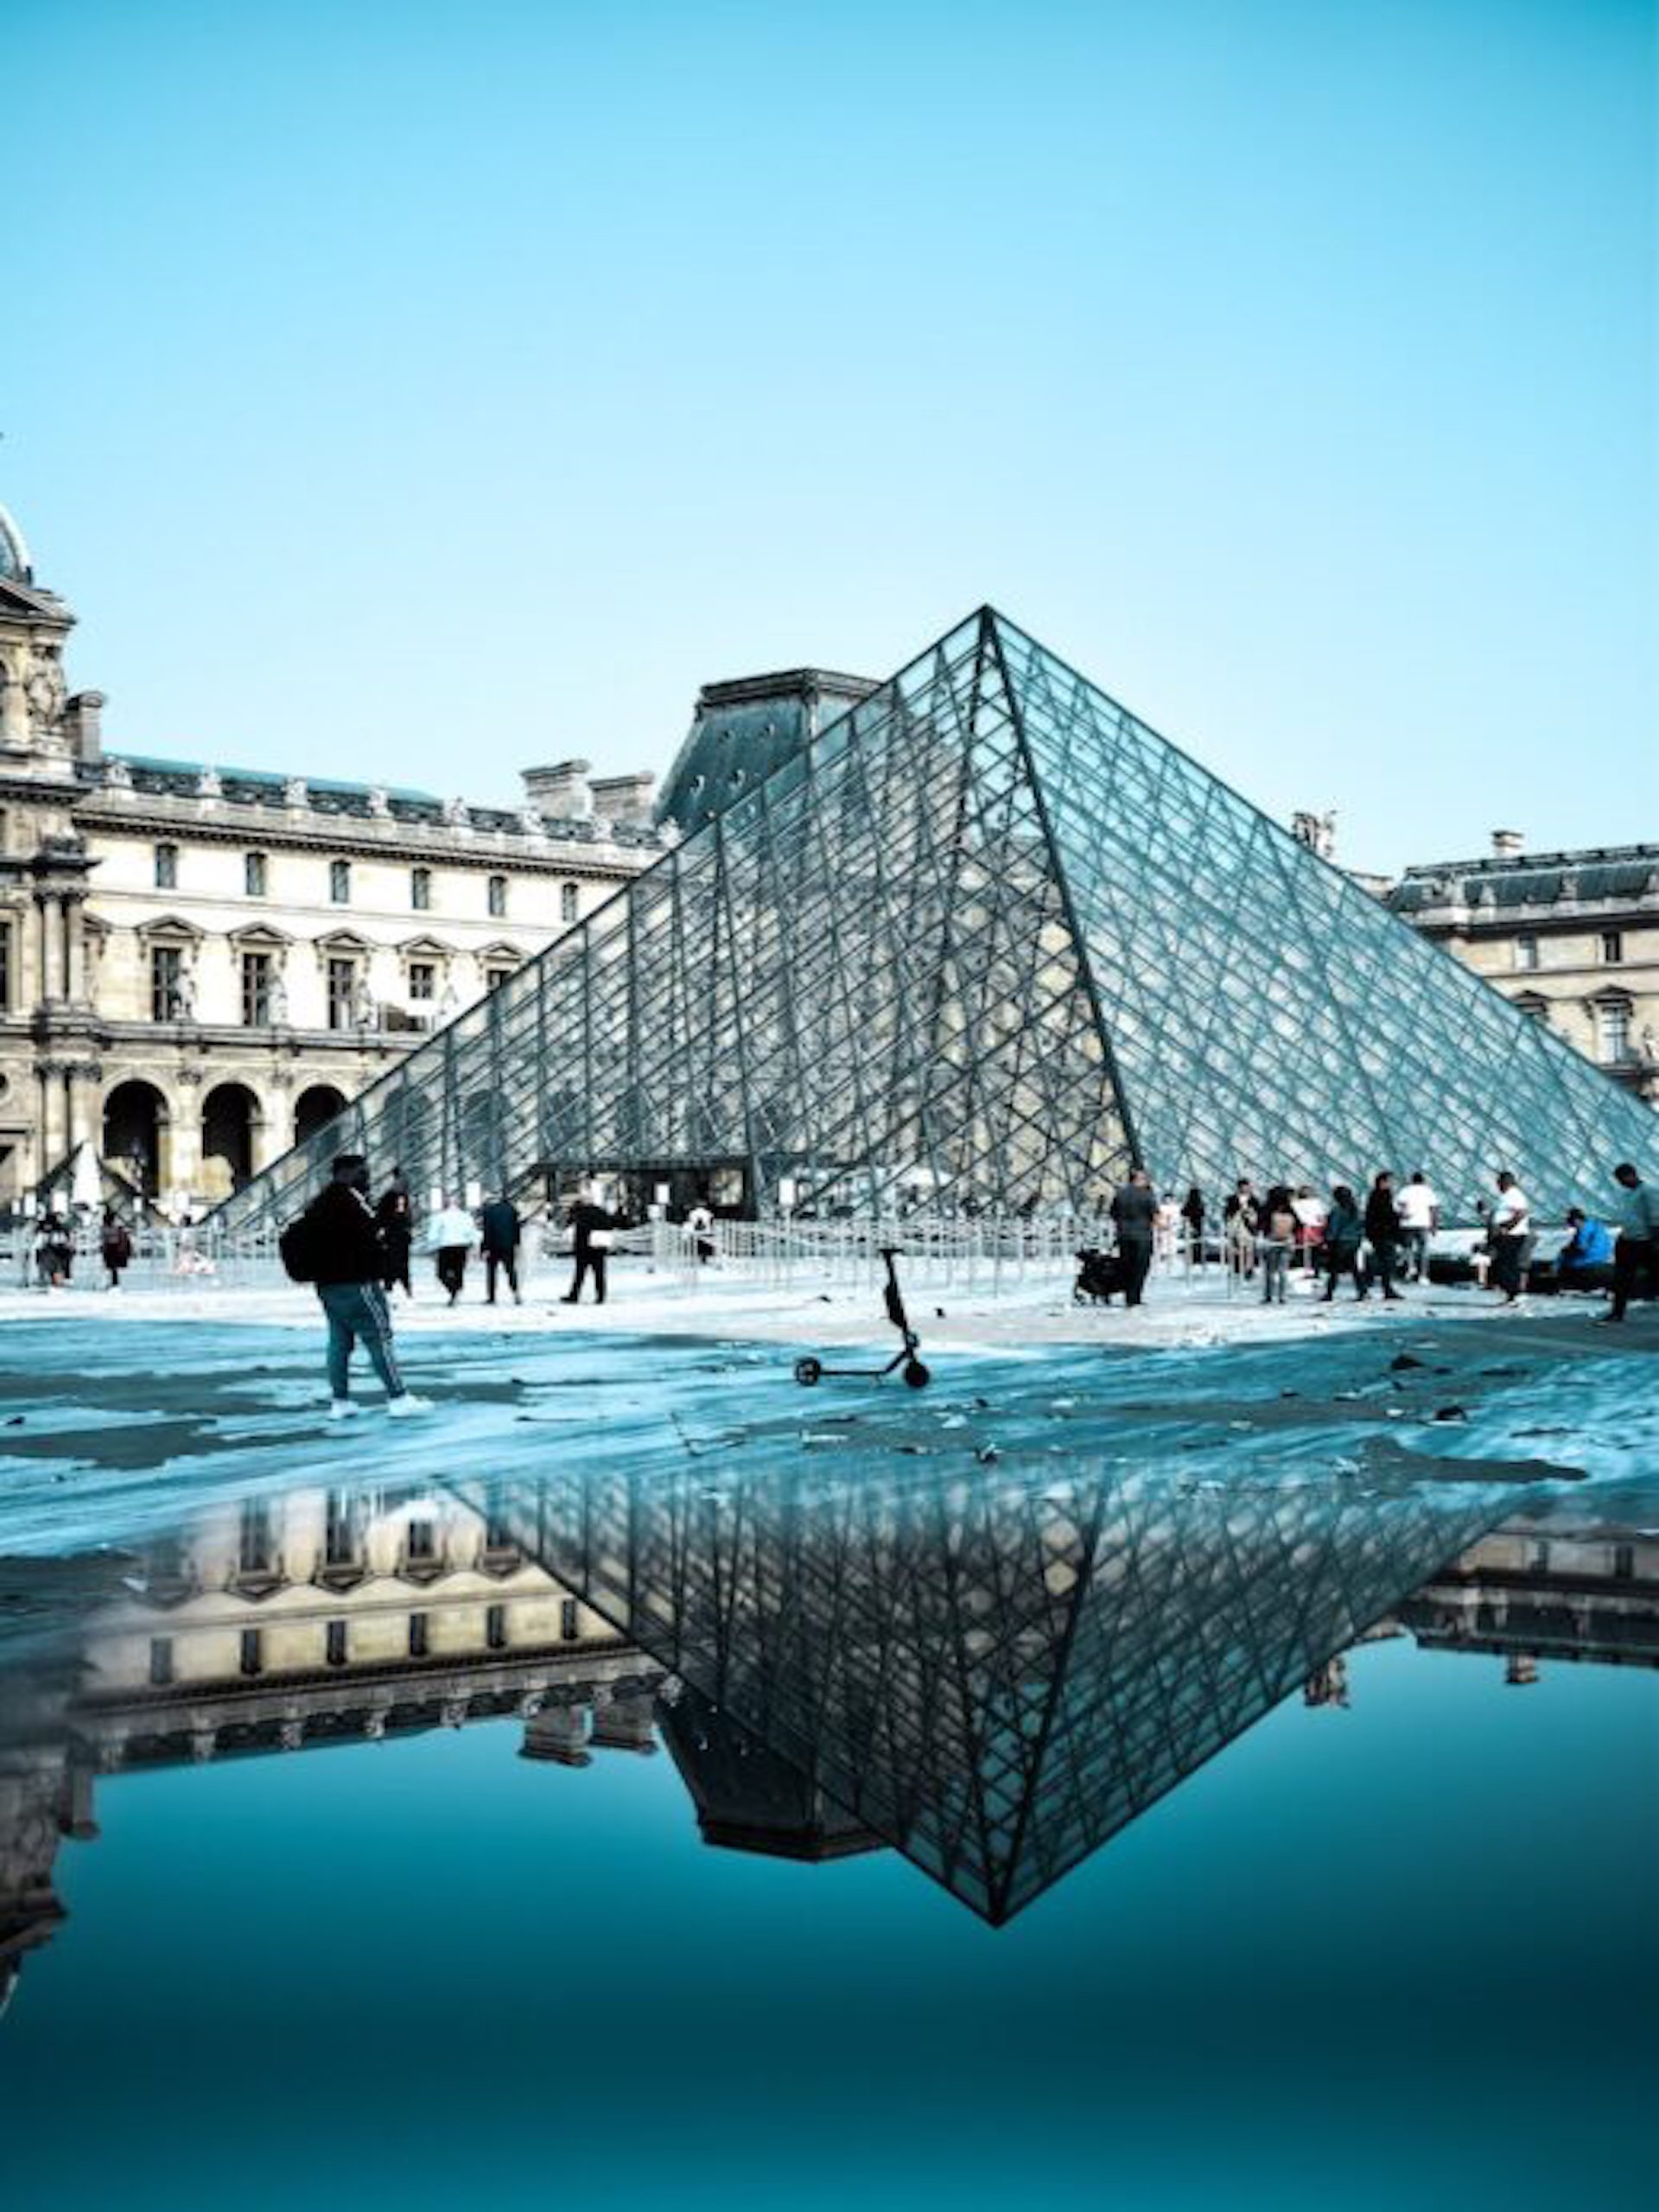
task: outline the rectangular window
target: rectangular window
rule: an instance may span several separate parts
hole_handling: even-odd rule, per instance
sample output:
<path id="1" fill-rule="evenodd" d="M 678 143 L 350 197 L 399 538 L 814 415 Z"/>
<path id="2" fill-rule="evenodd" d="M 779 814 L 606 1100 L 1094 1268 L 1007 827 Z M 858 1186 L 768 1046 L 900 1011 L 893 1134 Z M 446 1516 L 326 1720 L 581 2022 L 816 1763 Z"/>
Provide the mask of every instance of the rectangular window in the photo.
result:
<path id="1" fill-rule="evenodd" d="M 511 967 L 499 964 L 493 964 L 486 968 L 486 988 L 492 993 L 510 979 L 515 970 Z"/>
<path id="2" fill-rule="evenodd" d="M 154 886 L 159 889 L 176 889 L 178 879 L 178 847 L 172 842 L 161 842 L 154 847 Z"/>
<path id="3" fill-rule="evenodd" d="M 357 1564 L 360 1541 L 360 1520 L 353 1492 L 331 1490 L 327 1497 L 325 1529 L 325 1563 L 332 1567 Z"/>
<path id="4" fill-rule="evenodd" d="M 577 1640 L 580 1634 L 578 1603 L 574 1599 L 567 1598 L 561 1601 L 561 1638 L 567 1641 Z"/>
<path id="5" fill-rule="evenodd" d="M 486 1608 L 486 1641 L 487 1648 L 493 1652 L 506 1649 L 508 1642 L 506 1606 L 503 1604 L 493 1604 Z"/>
<path id="6" fill-rule="evenodd" d="M 435 1524 L 429 1517 L 411 1517 L 408 1526 L 406 1555 L 410 1561 L 430 1562 L 437 1557 Z"/>
<path id="7" fill-rule="evenodd" d="M 411 870 L 410 883 L 411 906 L 416 912 L 430 911 L 432 898 L 432 875 L 429 868 L 416 867 Z"/>
<path id="8" fill-rule="evenodd" d="M 353 1027 L 357 995 L 357 962 L 350 957 L 329 957 L 327 968 L 327 1025 L 330 1030 L 343 1030 Z"/>
<path id="9" fill-rule="evenodd" d="M 412 1658 L 423 1658 L 428 1656 L 429 1649 L 429 1619 L 426 1612 L 416 1612 L 410 1615 L 408 1632 L 408 1654 Z"/>
<path id="10" fill-rule="evenodd" d="M 1600 936 L 1600 959 L 1604 964 L 1621 965 L 1624 958 L 1622 931 L 1614 930 L 1602 932 Z"/>
<path id="11" fill-rule="evenodd" d="M 249 952 L 243 955 L 241 963 L 242 1020 L 245 1026 L 260 1027 L 270 1025 L 274 961 L 268 952 Z"/>
<path id="12" fill-rule="evenodd" d="M 575 921 L 578 917 L 578 887 L 574 883 L 566 882 L 561 887 L 561 919 L 567 924 Z"/>
<path id="13" fill-rule="evenodd" d="M 330 901 L 337 905 L 348 905 L 352 900 L 352 873 L 350 861 L 343 860 L 335 860 L 330 863 L 329 876 Z"/>
<path id="14" fill-rule="evenodd" d="M 272 1553 L 269 1505 L 264 1500 L 246 1500 L 241 1508 L 238 1550 L 238 1571 L 245 1573 L 259 1573 L 270 1571 Z"/>
<path id="15" fill-rule="evenodd" d="M 245 893 L 250 897 L 263 897 L 266 895 L 268 886 L 268 868 L 267 857 L 263 852 L 251 852 L 245 855 Z"/>
<path id="16" fill-rule="evenodd" d="M 9 1011 L 11 1005 L 11 977 L 12 974 L 11 931 L 9 925 L 0 925 L 0 1014 Z"/>
<path id="17" fill-rule="evenodd" d="M 1516 937 L 1515 946 L 1516 964 L 1518 969 L 1528 971 L 1535 970 L 1540 964 L 1538 939 L 1535 934 L 1522 933 Z"/>
<path id="18" fill-rule="evenodd" d="M 256 1628 L 242 1630 L 240 1637 L 240 1672 L 245 1676 L 256 1676 L 263 1672 L 262 1632 Z"/>
<path id="19" fill-rule="evenodd" d="M 182 1012 L 183 954 L 176 946 L 152 946 L 150 957 L 151 1008 L 152 1020 L 162 1023 L 178 1019 Z"/>
<path id="20" fill-rule="evenodd" d="M 149 1680 L 152 1685 L 160 1687 L 170 1684 L 175 1680 L 173 1641 L 170 1637 L 157 1637 L 150 1640 L 149 1657 Z"/>
<path id="21" fill-rule="evenodd" d="M 508 897 L 508 878 L 500 874 L 493 874 L 488 878 L 487 891 L 487 910 L 490 917 L 499 918 L 507 914 Z"/>
<path id="22" fill-rule="evenodd" d="M 1614 1546 L 1612 1573 L 1616 1579 L 1632 1580 L 1635 1576 L 1635 1554 L 1633 1544 L 1619 1543 Z"/>
<path id="23" fill-rule="evenodd" d="M 1602 1062 L 1610 1065 L 1622 1065 L 1629 1060 L 1630 1051 L 1630 1007 L 1622 1001 L 1600 1004 L 1596 1009 L 1598 1056 Z"/>
<path id="24" fill-rule="evenodd" d="M 326 1630 L 326 1662 L 332 1666 L 344 1665 L 348 1660 L 348 1624 L 346 1620 L 338 1618 L 327 1622 Z"/>
<path id="25" fill-rule="evenodd" d="M 436 998 L 436 970 L 435 963 L 428 962 L 412 962 L 409 968 L 409 996 L 411 1003 L 429 1004 Z"/>

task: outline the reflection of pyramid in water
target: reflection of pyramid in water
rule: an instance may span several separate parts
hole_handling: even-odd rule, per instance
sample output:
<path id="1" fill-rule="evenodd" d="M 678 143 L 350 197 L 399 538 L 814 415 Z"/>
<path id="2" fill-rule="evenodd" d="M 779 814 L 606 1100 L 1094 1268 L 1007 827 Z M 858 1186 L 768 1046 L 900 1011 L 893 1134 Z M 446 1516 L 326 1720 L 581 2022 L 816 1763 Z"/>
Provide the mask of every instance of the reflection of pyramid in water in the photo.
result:
<path id="1" fill-rule="evenodd" d="M 527 1551 L 656 1660 L 989 1920 L 1008 1918 L 1298 1686 L 1514 1504 L 1513 1490 L 1465 1483 L 1440 1491 L 1367 1492 L 1349 1481 L 1201 1486 L 1142 1477 L 1087 1476 L 1035 1493 L 989 1486 L 985 1477 L 891 1478 L 869 1469 L 840 1482 L 804 1482 L 791 1470 L 713 1481 L 702 1467 L 682 1477 L 567 1474 L 507 1487 L 488 1501 Z"/>
<path id="2" fill-rule="evenodd" d="M 1508 1164 L 1548 1213 L 1600 1183 L 1618 1156 L 1659 1166 L 1653 1116 L 1550 1033 L 1007 622 L 987 610 L 950 634 L 401 1065 L 221 1211 L 227 1225 L 287 1216 L 343 1143 L 404 1164 L 416 1189 L 517 1179 L 538 1162 L 569 1169 L 743 1166 L 761 1195 L 791 1175 L 804 1207 L 880 1205 L 900 1192 L 944 1206 L 1083 1207 L 1136 1158 L 1161 1182 L 1218 1186 L 1239 1172 L 1328 1180 L 1421 1166 L 1461 1213 Z"/>

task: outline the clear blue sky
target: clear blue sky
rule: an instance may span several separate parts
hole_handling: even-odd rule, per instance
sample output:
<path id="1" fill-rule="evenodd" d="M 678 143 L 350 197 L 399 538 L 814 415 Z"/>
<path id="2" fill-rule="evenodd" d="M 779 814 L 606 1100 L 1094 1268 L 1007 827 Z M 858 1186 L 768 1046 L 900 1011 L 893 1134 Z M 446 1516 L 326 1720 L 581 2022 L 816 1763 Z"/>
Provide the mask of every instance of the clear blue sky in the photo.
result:
<path id="1" fill-rule="evenodd" d="M 1271 810 L 1338 805 L 1344 859 L 1379 867 L 1476 850 L 1499 823 L 1548 845 L 1659 836 L 1655 550 L 1655 10 L 1616 0 L 1282 0 L 629 4 L 0 0 L 7 211 L 0 334 L 0 493 L 81 619 L 71 677 L 110 692 L 112 745 L 512 798 L 521 765 L 580 752 L 604 768 L 667 765 L 702 680 L 809 661 L 881 675 L 988 598 Z"/>

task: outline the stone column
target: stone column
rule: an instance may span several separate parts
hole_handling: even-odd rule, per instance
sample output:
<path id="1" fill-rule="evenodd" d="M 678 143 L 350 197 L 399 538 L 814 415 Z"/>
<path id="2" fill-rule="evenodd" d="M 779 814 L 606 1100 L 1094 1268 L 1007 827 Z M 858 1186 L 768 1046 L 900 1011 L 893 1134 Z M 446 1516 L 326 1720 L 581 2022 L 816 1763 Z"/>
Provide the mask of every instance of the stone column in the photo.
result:
<path id="1" fill-rule="evenodd" d="M 548 1707 L 527 1721 L 519 1757 L 579 1768 L 590 1764 L 590 1755 L 586 1746 L 586 1713 L 580 1706 Z"/>
<path id="2" fill-rule="evenodd" d="M 648 1693 L 620 1696 L 596 1707 L 590 1740 L 594 1747 L 621 1750 L 648 1755 L 654 1752 L 654 1697 Z"/>
<path id="3" fill-rule="evenodd" d="M 84 895 L 79 893 L 65 894 L 62 899 L 65 996 L 71 1003 L 80 1004 L 87 995 L 84 950 Z"/>

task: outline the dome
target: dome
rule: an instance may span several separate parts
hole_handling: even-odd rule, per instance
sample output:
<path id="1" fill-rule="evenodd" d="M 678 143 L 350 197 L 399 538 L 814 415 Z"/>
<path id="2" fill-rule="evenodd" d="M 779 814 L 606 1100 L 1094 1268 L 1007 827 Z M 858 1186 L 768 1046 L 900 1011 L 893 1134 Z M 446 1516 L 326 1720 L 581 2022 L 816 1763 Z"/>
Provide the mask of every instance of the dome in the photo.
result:
<path id="1" fill-rule="evenodd" d="M 21 531 L 4 507 L 0 505 L 0 580 L 27 583 L 32 581 L 32 569 L 27 545 Z"/>

